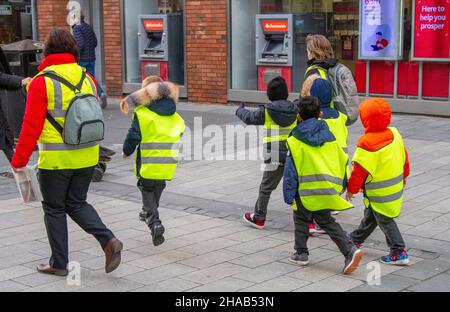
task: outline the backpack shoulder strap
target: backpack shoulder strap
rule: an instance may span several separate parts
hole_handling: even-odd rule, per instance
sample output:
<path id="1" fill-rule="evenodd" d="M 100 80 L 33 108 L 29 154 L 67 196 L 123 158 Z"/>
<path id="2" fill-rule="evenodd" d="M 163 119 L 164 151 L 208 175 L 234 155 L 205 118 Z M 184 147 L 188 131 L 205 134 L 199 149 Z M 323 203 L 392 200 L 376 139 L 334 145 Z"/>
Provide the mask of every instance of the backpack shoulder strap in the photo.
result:
<path id="1" fill-rule="evenodd" d="M 49 112 L 47 112 L 46 117 L 46 118 L 50 123 L 61 135 L 62 137 L 64 129 L 63 128 L 54 118 L 55 117 L 51 116 Z"/>
<path id="2" fill-rule="evenodd" d="M 53 72 L 45 72 L 40 76 L 44 76 L 63 84 L 71 90 L 76 93 L 81 91 L 82 86 L 84 81 L 86 77 L 86 74 L 84 70 L 83 70 L 81 79 L 79 83 L 75 86 L 65 79 Z"/>

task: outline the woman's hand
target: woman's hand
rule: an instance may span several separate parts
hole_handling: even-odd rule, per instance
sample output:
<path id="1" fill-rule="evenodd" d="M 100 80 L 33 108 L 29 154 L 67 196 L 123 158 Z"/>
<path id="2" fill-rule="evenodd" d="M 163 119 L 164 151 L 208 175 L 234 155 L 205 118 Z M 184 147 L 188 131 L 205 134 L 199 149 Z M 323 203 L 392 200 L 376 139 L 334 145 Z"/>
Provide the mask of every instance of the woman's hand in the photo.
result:
<path id="1" fill-rule="evenodd" d="M 23 79 L 21 83 L 22 86 L 25 87 L 29 84 L 32 79 L 33 78 L 28 77 L 28 78 Z"/>
<path id="2" fill-rule="evenodd" d="M 346 196 L 345 196 L 347 201 L 350 201 L 351 203 L 352 200 L 355 196 L 356 195 L 347 191 Z"/>

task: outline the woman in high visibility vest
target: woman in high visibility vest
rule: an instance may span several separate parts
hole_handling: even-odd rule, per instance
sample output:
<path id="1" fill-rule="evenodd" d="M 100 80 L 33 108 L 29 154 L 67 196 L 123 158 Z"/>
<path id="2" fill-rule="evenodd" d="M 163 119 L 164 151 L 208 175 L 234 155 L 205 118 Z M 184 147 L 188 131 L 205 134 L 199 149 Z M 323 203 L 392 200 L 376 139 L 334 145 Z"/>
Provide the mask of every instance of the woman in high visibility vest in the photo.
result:
<path id="1" fill-rule="evenodd" d="M 87 146 L 74 146 L 64 144 L 61 134 L 56 129 L 48 120 L 47 115 L 51 116 L 63 127 L 65 120 L 65 113 L 76 94 L 63 84 L 42 75 L 43 71 L 52 72 L 74 85 L 80 85 L 80 91 L 85 94 L 98 94 L 95 79 L 88 74 L 83 81 L 83 69 L 77 64 L 79 53 L 75 40 L 68 30 L 57 29 L 50 32 L 44 48 L 44 54 L 45 58 L 39 68 L 40 73 L 32 80 L 28 86 L 27 104 L 22 129 L 12 163 L 13 170 L 18 171 L 27 165 L 37 142 L 39 143 L 39 179 L 43 200 L 44 219 L 52 254 L 48 264 L 38 265 L 37 270 L 41 273 L 62 276 L 68 275 L 67 265 L 69 261 L 68 256 L 68 242 L 67 215 L 88 233 L 93 235 L 99 242 L 105 253 L 105 272 L 110 273 L 120 265 L 122 244 L 103 223 L 96 211 L 86 200 L 89 187 L 95 166 L 99 158 L 99 144 L 95 143 Z"/>
<path id="2" fill-rule="evenodd" d="M 313 82 L 318 78 L 328 79 L 326 75 L 327 70 L 337 65 L 338 61 L 335 57 L 334 51 L 332 46 L 330 42 L 325 36 L 321 35 L 308 35 L 306 40 L 307 42 L 307 54 L 308 60 L 307 65 L 307 69 L 304 76 L 304 81 L 302 85 L 301 96 L 311 96 L 310 92 Z"/>
<path id="3" fill-rule="evenodd" d="M 348 187 L 347 199 L 350 200 L 363 188 L 366 208 L 363 219 L 358 229 L 349 235 L 349 239 L 359 248 L 378 226 L 383 231 L 390 249 L 390 254 L 379 259 L 383 263 L 394 265 L 409 265 L 409 258 L 405 248 L 405 243 L 395 220 L 400 214 L 402 206 L 404 185 L 410 173 L 408 154 L 405 148 L 402 137 L 397 129 L 389 126 L 391 121 L 391 109 L 386 99 L 368 99 L 361 104 L 360 111 L 361 120 L 365 128 L 365 134 L 360 139 L 353 160 L 353 170 Z"/>

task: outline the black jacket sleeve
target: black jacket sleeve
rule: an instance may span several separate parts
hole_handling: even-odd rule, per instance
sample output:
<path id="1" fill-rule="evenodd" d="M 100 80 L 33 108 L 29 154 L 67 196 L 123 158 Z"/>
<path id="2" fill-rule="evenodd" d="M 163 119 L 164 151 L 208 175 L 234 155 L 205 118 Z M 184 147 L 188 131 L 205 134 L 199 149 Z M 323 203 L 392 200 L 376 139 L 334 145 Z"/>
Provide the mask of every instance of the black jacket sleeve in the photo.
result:
<path id="1" fill-rule="evenodd" d="M 0 89 L 17 90 L 21 88 L 21 84 L 23 78 L 19 76 L 11 75 L 1 72 L 0 73 Z"/>
<path id="2" fill-rule="evenodd" d="M 236 112 L 237 117 L 241 119 L 245 124 L 250 125 L 255 125 L 259 126 L 264 125 L 265 121 L 265 109 L 263 105 L 260 106 L 258 110 L 254 111 L 247 110 L 244 106 L 242 103 Z"/>

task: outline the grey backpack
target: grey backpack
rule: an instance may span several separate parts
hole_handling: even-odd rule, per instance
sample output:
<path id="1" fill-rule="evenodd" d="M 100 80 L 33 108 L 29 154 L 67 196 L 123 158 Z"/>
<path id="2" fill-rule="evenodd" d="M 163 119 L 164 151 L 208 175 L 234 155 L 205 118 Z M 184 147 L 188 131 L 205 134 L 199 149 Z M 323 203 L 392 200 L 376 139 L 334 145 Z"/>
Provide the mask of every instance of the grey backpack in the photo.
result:
<path id="1" fill-rule="evenodd" d="M 93 143 L 102 141 L 104 138 L 104 122 L 103 115 L 99 101 L 94 95 L 82 93 L 81 91 L 83 83 L 86 78 L 86 74 L 83 70 L 81 81 L 75 86 L 73 85 L 65 79 L 52 72 L 43 73 L 43 76 L 50 78 L 56 83 L 60 83 L 63 84 L 75 93 L 75 96 L 70 103 L 65 115 L 64 128 L 59 124 L 50 113 L 47 113 L 47 119 L 61 135 L 65 144 L 70 145 L 79 145 Z"/>
<path id="2" fill-rule="evenodd" d="M 348 117 L 347 125 L 351 125 L 357 121 L 359 116 L 359 104 L 360 102 L 355 81 L 352 73 L 349 68 L 342 64 L 338 63 L 337 65 L 333 67 L 328 70 L 329 82 L 330 80 L 333 90 L 333 99 L 336 109 Z"/>

